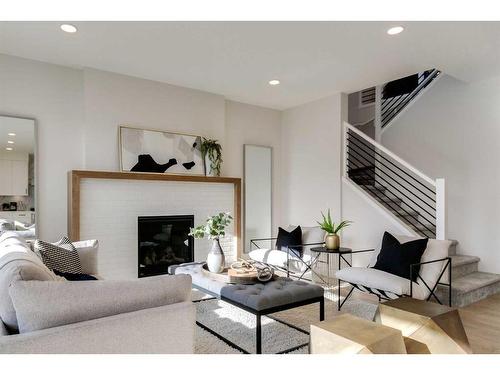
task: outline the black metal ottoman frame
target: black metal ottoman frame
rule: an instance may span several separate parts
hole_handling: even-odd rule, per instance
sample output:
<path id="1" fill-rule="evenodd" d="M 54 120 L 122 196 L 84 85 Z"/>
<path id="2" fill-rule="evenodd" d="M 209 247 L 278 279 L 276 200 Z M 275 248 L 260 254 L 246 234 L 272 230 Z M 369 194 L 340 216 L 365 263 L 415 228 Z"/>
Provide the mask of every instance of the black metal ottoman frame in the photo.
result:
<path id="1" fill-rule="evenodd" d="M 222 296 L 219 296 L 203 288 L 193 285 L 197 289 L 213 297 L 192 301 L 198 303 L 205 301 L 217 299 L 221 300 L 250 313 L 256 316 L 256 354 L 262 354 L 262 343 L 261 320 L 262 316 L 266 316 L 276 321 L 305 334 L 309 335 L 309 332 L 303 329 L 274 317 L 270 317 L 267 315 L 315 303 L 320 303 L 320 321 L 324 321 L 324 296 L 317 297 L 271 308 L 258 311 L 249 307 Z M 223 341 L 230 346 L 240 351 L 245 354 L 250 354 L 249 352 L 239 346 L 203 324 L 196 320 L 196 324 L 200 327 Z M 308 343 L 305 343 L 274 354 L 285 354 L 308 345 Z"/>

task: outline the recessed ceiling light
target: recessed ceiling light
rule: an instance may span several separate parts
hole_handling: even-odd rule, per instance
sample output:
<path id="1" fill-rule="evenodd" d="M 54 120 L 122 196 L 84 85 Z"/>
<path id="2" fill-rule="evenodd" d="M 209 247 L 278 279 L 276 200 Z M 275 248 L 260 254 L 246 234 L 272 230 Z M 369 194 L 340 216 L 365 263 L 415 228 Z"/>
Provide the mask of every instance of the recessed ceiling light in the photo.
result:
<path id="1" fill-rule="evenodd" d="M 276 79 L 272 79 L 274 80 L 270 80 L 269 83 L 268 81 L 269 85 L 274 85 L 272 86 L 276 85 L 279 85 L 280 83 L 280 81 Z"/>
<path id="2" fill-rule="evenodd" d="M 6 147 L 7 152 L 8 151 L 12 151 L 14 149 L 11 147 Z"/>
<path id="3" fill-rule="evenodd" d="M 396 27 L 391 27 L 391 28 L 387 30 L 387 34 L 391 35 L 395 35 L 400 33 L 405 29 L 401 26 L 394 26 Z"/>
<path id="4" fill-rule="evenodd" d="M 14 144 L 14 141 L 10 140 L 6 142 L 9 144 Z"/>
<path id="5" fill-rule="evenodd" d="M 70 24 L 63 24 L 59 27 L 65 32 L 70 33 L 75 33 L 77 32 L 77 28 L 74 25 Z"/>
<path id="6" fill-rule="evenodd" d="M 16 136 L 16 133 L 11 133 L 13 132 L 9 133 L 8 132 L 8 136 Z"/>

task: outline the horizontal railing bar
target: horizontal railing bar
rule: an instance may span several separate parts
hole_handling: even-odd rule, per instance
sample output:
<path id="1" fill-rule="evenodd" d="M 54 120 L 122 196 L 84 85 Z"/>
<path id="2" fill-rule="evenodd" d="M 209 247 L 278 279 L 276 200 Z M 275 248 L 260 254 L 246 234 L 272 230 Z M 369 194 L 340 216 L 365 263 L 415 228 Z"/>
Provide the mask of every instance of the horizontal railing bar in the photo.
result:
<path id="1" fill-rule="evenodd" d="M 392 104 L 395 101 L 399 100 L 403 95 L 397 95 L 399 96 L 394 96 L 390 98 L 386 99 L 384 99 L 380 102 L 382 103 L 381 108 L 381 112 L 384 112 L 385 108 L 386 108 Z"/>
<path id="2" fill-rule="evenodd" d="M 418 186 L 411 185 L 414 189 L 418 191 L 430 200 L 435 203 L 436 202 L 435 198 L 433 198 L 428 195 L 417 187 Z M 407 183 L 410 184 L 404 177 L 400 175 L 396 172 L 379 161 L 383 166 Z M 372 156 L 365 150 L 355 142 L 352 142 L 353 145 L 357 147 L 367 155 L 370 157 Z M 408 191 L 413 194 L 414 192 L 409 189 L 405 186 L 400 183 L 400 185 Z M 383 170 L 381 168 L 381 172 L 385 174 L 389 177 L 391 178 L 390 175 Z M 354 141 L 358 141 L 355 138 L 349 138 Z M 429 191 L 431 191 L 435 196 L 435 194 L 436 193 L 429 189 Z M 376 154 L 375 150 L 373 150 L 375 154 Z"/>
<path id="3" fill-rule="evenodd" d="M 391 151 L 382 145 L 376 142 L 365 134 L 358 130 L 348 123 L 344 121 L 344 126 L 365 140 L 370 144 L 374 145 L 375 147 L 383 152 L 403 166 L 408 169 L 413 173 L 421 178 L 435 188 L 436 182 L 413 166 L 408 163 Z"/>
<path id="4" fill-rule="evenodd" d="M 377 169 L 375 167 L 374 172 L 374 174 L 380 178 L 390 186 L 396 190 L 398 192 L 408 199 L 418 207 L 429 215 L 435 220 L 435 216 L 429 212 L 424 208 L 421 206 L 411 198 L 407 196 L 404 192 L 400 191 L 397 187 L 393 185 L 382 176 L 377 173 Z M 351 150 L 356 153 L 356 154 L 362 158 L 362 156 L 357 153 L 354 149 L 351 149 L 348 145 L 348 149 L 347 152 L 348 156 L 352 157 L 362 164 L 362 162 L 357 158 L 348 151 Z M 423 216 L 422 217 L 432 225 L 434 225 L 432 222 Z M 430 205 L 426 202 L 422 201 L 424 203 L 428 205 L 431 209 L 436 209 Z"/>
<path id="5" fill-rule="evenodd" d="M 381 154 L 377 152 L 376 148 L 373 149 L 373 150 L 375 154 L 379 156 L 388 162 L 396 168 L 415 181 L 425 188 L 433 194 L 435 195 L 435 191 L 434 191 L 410 174 L 400 167 L 395 164 L 390 160 L 385 157 Z M 348 133 L 348 139 L 354 140 L 359 142 L 365 146 L 367 146 L 371 147 L 372 146 L 365 144 L 362 140 L 355 137 L 355 136 Z"/>
<path id="6" fill-rule="evenodd" d="M 382 127 L 386 126 L 404 107 L 424 89 L 430 84 L 430 83 L 439 73 L 437 69 L 433 69 L 429 75 L 410 93 L 408 93 L 406 98 L 399 104 L 394 108 L 389 111 L 384 111 L 385 115 L 381 116 L 382 117 L 381 121 Z"/>
<path id="7" fill-rule="evenodd" d="M 421 234 L 425 236 L 427 236 L 426 235 L 423 231 L 416 227 L 415 223 L 412 222 L 402 215 L 395 215 L 399 218 L 407 222 L 412 229 Z M 403 210 L 408 216 L 412 216 L 410 212 L 409 212 L 403 207 L 392 200 L 391 199 L 388 203 L 386 200 L 387 205 L 389 205 L 392 209 Z M 391 198 L 384 195 L 385 194 L 380 195 L 374 192 L 373 193 L 374 195 L 382 200 L 382 198 Z M 428 228 L 428 227 L 421 223 L 429 232 L 435 235 L 435 232 L 431 229 Z M 363 173 L 365 173 L 370 177 L 368 173 L 363 171 Z M 352 180 L 351 176 L 349 178 Z"/>
<path id="8" fill-rule="evenodd" d="M 381 113 L 383 114 L 387 114 L 387 113 L 392 111 L 396 108 L 402 103 L 405 102 L 405 101 L 411 93 L 409 93 L 407 94 L 401 95 L 397 100 L 389 105 L 382 109 Z"/>

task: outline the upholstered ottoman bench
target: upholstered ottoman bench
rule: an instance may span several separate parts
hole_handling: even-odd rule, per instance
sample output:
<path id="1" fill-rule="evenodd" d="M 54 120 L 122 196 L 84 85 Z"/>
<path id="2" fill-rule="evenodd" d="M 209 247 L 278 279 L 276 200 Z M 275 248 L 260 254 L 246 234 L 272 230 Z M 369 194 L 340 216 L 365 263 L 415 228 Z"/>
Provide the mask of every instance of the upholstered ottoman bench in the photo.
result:
<path id="1" fill-rule="evenodd" d="M 256 315 L 256 354 L 262 353 L 261 330 L 261 317 L 282 311 L 314 303 L 319 303 L 320 307 L 319 315 L 320 321 L 324 321 L 324 291 L 322 287 L 302 281 L 279 277 L 266 283 L 258 283 L 246 285 L 238 284 L 225 284 L 201 271 L 202 263 L 191 263 L 172 267 L 168 271 L 173 274 L 187 274 L 191 275 L 194 287 L 214 297 Z M 235 344 L 224 339 L 229 344 L 243 352 L 247 352 Z M 308 332 L 292 325 L 287 323 L 287 325 L 304 333 L 308 334 Z M 209 328 L 197 322 L 198 325 L 217 335 Z M 308 345 L 307 343 L 290 349 L 286 352 Z"/>

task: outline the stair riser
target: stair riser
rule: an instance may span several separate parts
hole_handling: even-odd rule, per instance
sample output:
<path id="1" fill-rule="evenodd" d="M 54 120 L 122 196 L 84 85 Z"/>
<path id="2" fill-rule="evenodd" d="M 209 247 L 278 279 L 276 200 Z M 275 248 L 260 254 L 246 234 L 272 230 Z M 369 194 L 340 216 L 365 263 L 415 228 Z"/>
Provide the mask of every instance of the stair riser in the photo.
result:
<path id="1" fill-rule="evenodd" d="M 449 255 L 456 255 L 456 248 L 457 244 L 454 243 L 450 246 L 449 251 Z"/>
<path id="2" fill-rule="evenodd" d="M 478 271 L 478 262 L 472 262 L 474 263 L 470 263 L 458 266 L 453 266 L 452 269 L 452 279 L 455 279 L 469 274 Z"/>
<path id="3" fill-rule="evenodd" d="M 484 299 L 492 295 L 500 292 L 500 282 L 496 282 L 487 286 L 465 293 L 461 294 L 455 294 L 452 288 L 452 305 L 455 307 L 463 307 Z M 438 296 L 443 302 L 443 300 L 447 301 L 447 293 L 442 294 L 443 290 L 438 290 Z"/>

